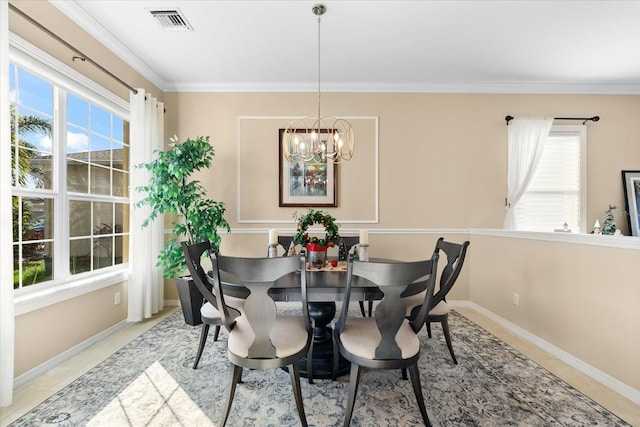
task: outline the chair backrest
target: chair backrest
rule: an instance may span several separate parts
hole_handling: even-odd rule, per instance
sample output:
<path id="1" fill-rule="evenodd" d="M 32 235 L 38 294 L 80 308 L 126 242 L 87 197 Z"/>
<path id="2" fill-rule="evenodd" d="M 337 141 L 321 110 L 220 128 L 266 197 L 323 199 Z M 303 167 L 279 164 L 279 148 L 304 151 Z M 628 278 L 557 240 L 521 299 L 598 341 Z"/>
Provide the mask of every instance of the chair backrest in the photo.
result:
<path id="1" fill-rule="evenodd" d="M 441 250 L 445 253 L 447 260 L 440 277 L 440 285 L 438 290 L 434 296 L 430 307 L 433 307 L 445 299 L 447 294 L 451 290 L 457 279 L 463 267 L 467 249 L 470 243 L 469 241 L 459 244 L 445 241 L 443 237 L 440 237 L 437 242 L 435 252 L 439 254 Z"/>
<path id="2" fill-rule="evenodd" d="M 218 302 L 216 297 L 212 291 L 212 287 L 207 278 L 207 273 L 203 268 L 201 264 L 201 260 L 203 256 L 207 256 L 213 252 L 209 240 L 203 242 L 192 244 L 188 244 L 188 242 L 181 242 L 181 244 L 188 269 L 193 280 L 197 288 L 206 300 L 218 309 Z"/>
<path id="3" fill-rule="evenodd" d="M 278 238 L 278 244 L 284 248 L 284 252 L 282 256 L 287 257 L 291 243 L 293 242 L 294 236 L 283 236 L 279 235 Z"/>
<path id="4" fill-rule="evenodd" d="M 405 317 L 405 303 L 401 294 L 413 283 L 423 280 L 427 280 L 427 285 L 423 307 L 416 318 L 410 321 L 413 330 L 418 331 L 424 322 L 428 312 L 426 308 L 430 303 L 435 286 L 437 265 L 439 255 L 435 252 L 431 259 L 411 262 L 374 262 L 354 261 L 353 256 L 348 257 L 347 287 L 340 318 L 336 327 L 340 332 L 347 321 L 351 287 L 354 280 L 364 279 L 377 285 L 383 295 L 375 309 L 374 317 L 380 336 L 380 340 L 375 352 L 375 359 L 402 359 L 402 354 L 397 342 L 397 334 L 403 322 L 408 321 Z"/>
<path id="5" fill-rule="evenodd" d="M 340 237 L 339 244 L 339 245 L 344 244 L 345 248 L 347 252 L 355 245 L 359 243 L 359 237 L 357 236 L 342 236 L 344 237 Z"/>
<path id="6" fill-rule="evenodd" d="M 276 350 L 270 339 L 270 334 L 276 318 L 276 305 L 268 292 L 277 280 L 287 275 L 293 275 L 300 283 L 302 299 L 302 309 L 307 328 L 310 329 L 310 324 L 307 305 L 307 275 L 305 265 L 305 256 L 268 258 L 246 258 L 217 255 L 211 252 L 212 266 L 212 282 L 223 308 L 221 314 L 226 327 L 231 329 L 242 321 L 242 327 L 250 328 L 254 336 L 253 341 L 248 348 L 248 358 L 276 358 Z M 221 271 L 233 277 L 234 284 L 246 287 L 250 292 L 245 301 L 243 311 L 240 318 L 236 318 L 235 322 L 231 322 L 224 303 L 224 290 L 222 286 Z"/>
<path id="7" fill-rule="evenodd" d="M 351 249 L 351 248 L 359 243 L 359 237 L 357 236 L 341 236 L 339 241 L 338 246 L 344 245 L 345 251 L 346 252 L 348 253 Z"/>

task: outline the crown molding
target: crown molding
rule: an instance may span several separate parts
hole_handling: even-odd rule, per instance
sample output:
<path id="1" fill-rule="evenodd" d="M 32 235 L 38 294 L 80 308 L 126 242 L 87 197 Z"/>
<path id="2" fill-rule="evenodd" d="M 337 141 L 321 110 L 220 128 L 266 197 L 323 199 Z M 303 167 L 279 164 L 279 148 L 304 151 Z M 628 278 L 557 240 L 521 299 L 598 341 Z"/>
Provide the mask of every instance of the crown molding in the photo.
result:
<path id="1" fill-rule="evenodd" d="M 85 31 L 94 37 L 108 49 L 148 80 L 163 91 L 167 84 L 159 75 L 94 19 L 82 9 L 80 5 L 74 0 L 49 0 L 50 3 L 64 14 L 71 20 L 77 24 Z"/>
<path id="2" fill-rule="evenodd" d="M 449 82 L 434 83 L 418 82 L 409 83 L 401 82 L 384 83 L 374 82 L 357 82 L 339 83 L 325 82 L 322 87 L 323 92 L 363 93 L 433 93 L 472 94 L 542 94 L 553 95 L 557 94 L 580 95 L 640 95 L 640 84 L 593 84 L 486 82 L 461 83 Z M 49 2 L 148 80 L 165 92 L 316 92 L 317 82 L 198 82 L 167 82 L 87 13 L 82 8 L 78 0 L 49 0 Z"/>
<path id="3" fill-rule="evenodd" d="M 329 83 L 323 83 L 322 93 L 444 93 L 461 94 L 541 94 L 554 95 L 558 94 L 575 95 L 640 95 L 640 85 L 549 84 L 507 83 L 473 83 L 469 84 L 451 83 Z M 165 86 L 163 90 L 167 92 L 277 92 L 317 92 L 317 83 L 255 82 L 250 83 L 234 82 L 217 83 L 205 82 L 175 82 Z"/>

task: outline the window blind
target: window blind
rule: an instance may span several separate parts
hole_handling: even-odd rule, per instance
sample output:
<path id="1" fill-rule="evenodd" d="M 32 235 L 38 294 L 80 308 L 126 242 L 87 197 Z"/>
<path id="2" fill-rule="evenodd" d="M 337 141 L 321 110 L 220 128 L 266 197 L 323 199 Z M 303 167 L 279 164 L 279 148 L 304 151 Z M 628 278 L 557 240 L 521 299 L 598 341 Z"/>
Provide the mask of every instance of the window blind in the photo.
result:
<path id="1" fill-rule="evenodd" d="M 546 145 L 532 181 L 516 207 L 515 212 L 519 229 L 531 231 L 541 231 L 550 232 L 562 228 L 565 222 L 573 232 L 579 232 L 581 228 L 583 174 L 582 169 L 583 159 L 583 132 L 576 130 L 562 130 L 563 126 L 554 126 L 548 137 Z"/>

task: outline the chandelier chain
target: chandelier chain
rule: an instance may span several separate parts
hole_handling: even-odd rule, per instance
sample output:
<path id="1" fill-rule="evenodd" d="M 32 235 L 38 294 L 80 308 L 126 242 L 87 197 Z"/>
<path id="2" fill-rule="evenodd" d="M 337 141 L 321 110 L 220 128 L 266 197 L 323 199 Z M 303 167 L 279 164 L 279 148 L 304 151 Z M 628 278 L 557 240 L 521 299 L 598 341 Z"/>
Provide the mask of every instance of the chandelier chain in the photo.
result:
<path id="1" fill-rule="evenodd" d="M 317 40 L 318 62 L 317 60 L 318 68 L 318 96 L 317 94 L 318 102 L 318 118 L 322 117 L 321 116 L 320 105 L 321 107 L 321 16 L 324 11 L 318 15 L 317 19 L 318 23 L 318 27 L 317 31 L 318 35 Z"/>

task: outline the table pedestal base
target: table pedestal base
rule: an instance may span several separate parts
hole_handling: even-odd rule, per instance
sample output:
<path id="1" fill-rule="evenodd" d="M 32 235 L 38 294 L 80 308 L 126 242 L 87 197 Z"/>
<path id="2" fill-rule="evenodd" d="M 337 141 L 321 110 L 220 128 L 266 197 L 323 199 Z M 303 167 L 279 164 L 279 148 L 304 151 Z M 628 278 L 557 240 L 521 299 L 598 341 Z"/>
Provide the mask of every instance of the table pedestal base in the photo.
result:
<path id="1" fill-rule="evenodd" d="M 336 306 L 334 302 L 314 302 L 308 303 L 309 315 L 315 320 L 314 337 L 312 357 L 312 377 L 319 379 L 329 379 L 333 377 L 333 351 L 332 328 L 327 326 L 335 316 L 336 310 Z M 339 354 L 338 371 L 336 377 L 344 376 L 350 372 L 350 363 Z M 304 377 L 308 378 L 307 363 L 306 357 L 299 362 L 300 375 Z"/>

